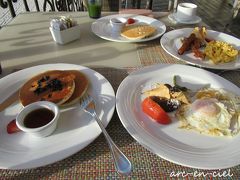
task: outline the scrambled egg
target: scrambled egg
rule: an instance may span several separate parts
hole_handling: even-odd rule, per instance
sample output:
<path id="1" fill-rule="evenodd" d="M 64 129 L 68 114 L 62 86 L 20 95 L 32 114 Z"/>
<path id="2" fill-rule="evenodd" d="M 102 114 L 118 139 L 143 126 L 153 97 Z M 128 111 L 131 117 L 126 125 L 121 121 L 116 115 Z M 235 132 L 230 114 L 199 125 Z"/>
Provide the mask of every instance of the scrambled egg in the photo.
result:
<path id="1" fill-rule="evenodd" d="M 199 91 L 196 95 L 194 101 L 190 104 L 182 105 L 176 114 L 176 115 L 180 121 L 180 128 L 189 129 L 193 129 L 201 133 L 216 136 L 233 136 L 239 133 L 240 129 L 240 119 L 239 104 L 240 100 L 239 96 L 230 95 L 224 91 L 208 88 Z"/>
<path id="2" fill-rule="evenodd" d="M 225 42 L 219 41 L 212 41 L 208 43 L 207 44 L 205 50 L 206 57 L 215 64 L 224 63 L 226 63 L 232 61 L 236 59 L 238 55 L 238 50 L 237 50 L 231 45 Z"/>

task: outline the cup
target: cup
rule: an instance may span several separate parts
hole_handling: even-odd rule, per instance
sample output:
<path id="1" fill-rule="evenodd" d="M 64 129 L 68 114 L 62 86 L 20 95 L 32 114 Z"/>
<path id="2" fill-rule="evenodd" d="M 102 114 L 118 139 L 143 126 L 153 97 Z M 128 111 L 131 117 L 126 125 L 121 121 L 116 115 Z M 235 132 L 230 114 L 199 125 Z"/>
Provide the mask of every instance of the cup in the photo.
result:
<path id="1" fill-rule="evenodd" d="M 180 20 L 184 21 L 188 21 L 194 19 L 196 15 L 197 11 L 197 5 L 192 3 L 182 3 L 178 4 L 177 8 L 176 17 Z"/>
<path id="2" fill-rule="evenodd" d="M 119 33 L 121 32 L 121 30 L 126 23 L 127 21 L 127 19 L 122 17 L 118 17 L 120 18 L 112 18 L 110 19 L 110 23 L 112 30 L 112 32 Z"/>
<path id="3" fill-rule="evenodd" d="M 90 18 L 100 18 L 101 16 L 102 3 L 101 0 L 89 0 L 87 1 L 87 5 L 88 13 Z"/>
<path id="4" fill-rule="evenodd" d="M 16 123 L 19 129 L 36 137 L 44 137 L 48 136 L 53 133 L 56 128 L 58 120 L 60 113 L 58 106 L 56 104 L 46 101 L 39 101 L 28 105 L 23 108 L 17 116 L 16 119 Z"/>

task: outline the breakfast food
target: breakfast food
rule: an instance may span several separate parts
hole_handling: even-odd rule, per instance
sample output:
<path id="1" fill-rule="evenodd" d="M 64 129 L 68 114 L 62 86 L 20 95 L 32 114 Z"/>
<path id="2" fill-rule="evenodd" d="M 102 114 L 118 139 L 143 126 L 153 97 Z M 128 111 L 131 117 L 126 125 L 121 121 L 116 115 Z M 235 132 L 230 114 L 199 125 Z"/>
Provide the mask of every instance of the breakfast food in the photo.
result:
<path id="1" fill-rule="evenodd" d="M 141 105 L 142 107 L 143 112 L 145 113 L 153 119 L 157 121 L 158 123 L 163 124 L 167 124 L 171 123 L 171 120 L 167 113 L 165 112 L 163 108 L 150 97 L 148 97 L 144 99 Z"/>
<path id="2" fill-rule="evenodd" d="M 64 106 L 72 105 L 73 104 L 77 102 L 86 92 L 88 88 L 89 82 L 87 78 L 84 74 L 77 70 L 68 70 L 67 72 L 71 73 L 73 76 L 74 74 L 75 89 L 72 95 L 63 105 Z"/>
<path id="3" fill-rule="evenodd" d="M 239 53 L 239 51 L 227 42 L 211 40 L 207 38 L 207 32 L 205 27 L 195 27 L 189 36 L 183 39 L 181 47 L 178 50 L 178 54 L 181 55 L 190 50 L 193 52 L 194 56 L 203 60 L 208 60 L 214 64 L 227 63 L 236 60 Z M 205 48 L 202 51 L 201 48 Z"/>
<path id="4" fill-rule="evenodd" d="M 59 105 L 69 105 L 73 103 L 82 96 L 85 92 L 88 86 L 88 81 L 85 75 L 79 71 L 73 71 L 75 70 L 69 71 L 54 70 L 50 71 L 47 71 L 33 77 L 24 84 L 21 88 L 19 92 L 19 99 L 23 106 L 25 106 L 31 103 L 44 100 L 53 102 Z"/>
<path id="5" fill-rule="evenodd" d="M 208 43 L 207 43 L 206 47 L 204 51 L 206 55 L 207 58 L 215 64 L 224 63 L 226 63 L 232 61 L 236 59 L 238 55 L 238 51 L 231 45 L 225 42 L 219 41 L 212 41 Z"/>
<path id="6" fill-rule="evenodd" d="M 169 124 L 171 121 L 170 117 L 168 113 L 172 112 L 179 122 L 179 129 L 193 130 L 197 131 L 203 134 L 214 136 L 233 136 L 237 135 L 240 131 L 240 96 L 230 92 L 222 89 L 218 89 L 207 87 L 202 88 L 196 91 L 192 91 L 185 87 L 179 86 L 176 82 L 176 78 L 174 75 L 174 86 L 167 84 L 158 84 L 153 88 L 149 90 L 143 92 L 144 98 L 141 103 L 141 107 L 143 112 L 154 120 L 162 124 Z M 178 93 L 178 96 L 175 96 L 175 93 Z"/>
<path id="7" fill-rule="evenodd" d="M 143 24 L 137 24 L 139 25 L 135 24 L 137 25 L 133 24 L 135 25 L 125 26 L 123 27 L 121 31 L 121 36 L 122 36 L 128 39 L 134 40 L 146 38 L 151 36 L 156 32 L 156 28 L 152 26 Z"/>
<path id="8" fill-rule="evenodd" d="M 127 24 L 133 24 L 137 21 L 136 20 L 132 18 L 128 18 L 127 20 Z"/>
<path id="9" fill-rule="evenodd" d="M 156 84 L 156 87 L 152 89 L 148 90 L 144 92 L 143 92 L 146 96 L 159 97 L 162 99 L 170 100 L 171 99 L 175 99 L 182 103 L 187 104 L 189 104 L 189 98 L 187 97 L 187 93 L 186 93 L 180 89 L 175 86 L 172 87 L 171 85 L 167 84 Z"/>
<path id="10" fill-rule="evenodd" d="M 11 134 L 22 131 L 17 127 L 15 118 L 14 120 L 12 120 L 8 123 L 7 128 L 7 133 L 9 134 Z"/>
<path id="11" fill-rule="evenodd" d="M 154 120 L 160 123 L 161 124 L 168 124 L 172 121 L 171 120 L 167 113 L 172 112 L 176 110 L 180 107 L 181 104 L 189 104 L 189 101 L 187 96 L 185 92 L 183 91 L 187 91 L 187 88 L 183 87 L 180 86 L 176 84 L 176 78 L 174 75 L 174 87 L 169 84 L 156 84 L 154 88 L 143 92 L 143 94 L 147 97 L 142 101 L 141 105 L 143 112 L 149 116 Z"/>
<path id="12" fill-rule="evenodd" d="M 25 106 L 31 103 L 44 100 L 53 102 L 61 106 L 68 106 L 73 104 L 80 100 L 80 99 L 86 92 L 89 86 L 89 82 L 86 76 L 81 72 L 77 70 L 51 70 L 37 75 L 28 80 L 21 88 L 19 91 L 19 99 L 23 106 Z M 12 134 L 21 131 L 16 125 L 16 121 L 15 119 L 9 122 L 7 126 L 7 130 L 8 134 Z"/>
<path id="13" fill-rule="evenodd" d="M 19 92 L 19 99 L 23 106 L 25 106 L 33 102 L 47 100 L 45 101 L 50 101 L 55 103 L 59 105 L 63 104 L 66 101 L 71 97 L 74 91 L 75 87 L 74 77 L 71 74 L 56 70 L 52 71 L 48 71 L 40 74 L 32 78 L 22 86 Z"/>
<path id="14" fill-rule="evenodd" d="M 200 52 L 200 47 L 204 46 L 208 40 L 206 37 L 206 28 L 204 27 L 198 28 L 200 27 L 195 27 L 189 37 L 184 38 L 183 41 L 182 45 L 178 50 L 178 54 L 181 55 L 185 53 L 186 51 L 191 50 L 194 54 L 195 57 L 199 57 L 203 59 L 205 56 L 203 52 L 201 50 Z"/>
<path id="15" fill-rule="evenodd" d="M 201 133 L 216 136 L 233 136 L 239 133 L 240 129 L 240 121 L 239 103 L 239 97 L 236 96 L 228 92 L 219 89 L 205 88 L 198 91 L 194 97 L 193 103 L 186 105 L 182 105 L 179 109 L 176 114 L 177 117 L 180 121 L 180 127 L 186 129 L 192 129 L 197 131 Z"/>

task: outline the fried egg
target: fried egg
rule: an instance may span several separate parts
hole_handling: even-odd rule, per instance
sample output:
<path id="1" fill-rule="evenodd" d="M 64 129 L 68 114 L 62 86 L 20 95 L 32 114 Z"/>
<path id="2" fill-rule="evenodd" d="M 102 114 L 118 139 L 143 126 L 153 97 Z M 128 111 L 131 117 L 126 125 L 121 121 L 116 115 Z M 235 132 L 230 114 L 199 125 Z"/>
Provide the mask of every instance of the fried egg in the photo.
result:
<path id="1" fill-rule="evenodd" d="M 227 97 L 226 94 L 222 94 L 221 91 L 210 89 L 201 90 L 201 94 L 207 94 L 207 96 L 199 96 L 199 93 L 196 94 L 195 98 L 191 104 L 181 106 L 176 115 L 180 122 L 180 126 L 181 128 L 198 130 L 198 132 L 215 136 L 232 136 L 238 133 L 240 129 L 239 125 L 240 123 L 240 114 L 238 111 L 236 102 L 229 99 L 232 97 Z M 209 96 L 209 92 L 213 93 L 211 92 L 215 91 L 217 92 L 212 94 L 221 94 L 221 96 Z"/>

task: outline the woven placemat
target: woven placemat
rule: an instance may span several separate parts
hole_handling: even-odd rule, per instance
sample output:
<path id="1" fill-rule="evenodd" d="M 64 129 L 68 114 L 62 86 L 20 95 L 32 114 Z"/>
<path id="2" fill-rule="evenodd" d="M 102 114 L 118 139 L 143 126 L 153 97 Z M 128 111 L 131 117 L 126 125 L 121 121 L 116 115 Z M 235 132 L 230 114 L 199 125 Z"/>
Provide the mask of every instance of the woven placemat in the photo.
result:
<path id="1" fill-rule="evenodd" d="M 133 165 L 133 169 L 131 175 L 127 177 L 124 177 L 116 173 L 109 149 L 104 137 L 102 134 L 87 147 L 75 154 L 63 160 L 46 166 L 33 169 L 17 170 L 0 170 L 0 179 L 75 179 L 99 179 L 103 180 L 108 179 L 157 179 L 155 180 L 163 179 L 215 179 L 212 174 L 216 173 L 223 174 L 224 172 L 230 173 L 231 177 L 227 176 L 231 179 L 238 179 L 240 176 L 240 165 L 232 168 L 213 171 L 214 170 L 203 170 L 186 167 L 169 162 L 148 151 L 131 137 L 121 123 L 115 111 L 112 119 L 107 128 L 106 128 L 109 134 L 122 151 L 129 157 Z M 126 68 L 122 69 L 106 68 L 99 68 L 93 68 L 107 78 L 114 87 L 115 92 L 123 79 L 132 71 L 136 70 L 136 68 Z M 197 178 L 193 178 L 193 172 L 203 174 Z M 219 179 L 227 179 L 225 178 L 216 178 Z M 170 178 L 170 176 L 176 177 L 174 178 Z"/>
<path id="2" fill-rule="evenodd" d="M 142 65 L 145 66 L 160 63 L 171 63 L 171 64 L 175 63 L 179 64 L 183 64 L 183 62 L 178 60 L 170 55 L 160 46 L 160 42 L 159 38 L 152 41 L 150 41 L 143 43 L 138 43 L 137 46 L 137 51 L 139 59 Z"/>

